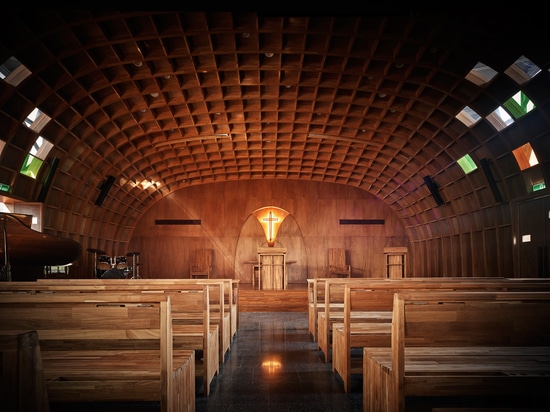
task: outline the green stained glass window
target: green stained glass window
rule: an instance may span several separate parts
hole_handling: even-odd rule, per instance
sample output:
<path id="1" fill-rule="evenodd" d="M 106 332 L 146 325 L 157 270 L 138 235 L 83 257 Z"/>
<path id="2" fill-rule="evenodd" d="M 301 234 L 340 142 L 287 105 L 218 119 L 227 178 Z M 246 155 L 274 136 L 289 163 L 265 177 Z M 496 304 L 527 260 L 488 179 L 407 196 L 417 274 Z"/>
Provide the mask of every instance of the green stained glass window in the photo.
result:
<path id="1" fill-rule="evenodd" d="M 36 179 L 39 171 L 43 163 L 42 160 L 30 154 L 27 154 L 26 158 L 20 171 L 21 173 L 34 179 Z"/>
<path id="2" fill-rule="evenodd" d="M 460 166 L 464 172 L 466 174 L 467 174 L 477 169 L 477 166 L 474 161 L 469 154 L 467 154 L 460 159 L 459 158 L 457 162 Z"/>
<path id="3" fill-rule="evenodd" d="M 532 110 L 536 107 L 532 101 L 521 91 L 519 91 L 513 96 L 504 103 L 503 105 L 511 114 L 515 119 L 517 119 L 523 116 Z"/>

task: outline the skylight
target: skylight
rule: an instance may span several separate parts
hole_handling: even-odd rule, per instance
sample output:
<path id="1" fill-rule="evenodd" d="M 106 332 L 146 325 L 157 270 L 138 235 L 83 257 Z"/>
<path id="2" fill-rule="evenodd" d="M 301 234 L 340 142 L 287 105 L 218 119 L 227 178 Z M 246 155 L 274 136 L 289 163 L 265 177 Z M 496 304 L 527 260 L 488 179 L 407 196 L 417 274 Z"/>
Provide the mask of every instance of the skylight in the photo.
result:
<path id="1" fill-rule="evenodd" d="M 494 126 L 497 131 L 500 131 L 507 127 L 514 122 L 514 120 L 505 109 L 501 106 L 500 106 L 487 116 L 487 120 Z"/>
<path id="2" fill-rule="evenodd" d="M 45 159 L 53 147 L 53 144 L 45 139 L 43 137 L 39 136 L 31 148 L 30 153 L 31 154 L 41 159 Z"/>
<path id="3" fill-rule="evenodd" d="M 43 161 L 34 156 L 28 153 L 21 168 L 20 173 L 21 173 L 34 179 L 36 179 L 39 171 L 43 163 Z"/>
<path id="4" fill-rule="evenodd" d="M 522 91 L 518 91 L 516 94 L 506 101 L 503 105 L 511 114 L 515 119 L 518 119 L 537 107 L 534 104 Z"/>
<path id="5" fill-rule="evenodd" d="M 42 112 L 36 107 L 26 118 L 23 123 L 29 128 L 34 131 L 38 133 L 42 130 L 45 125 L 50 121 L 50 117 Z"/>
<path id="6" fill-rule="evenodd" d="M 467 126 L 470 127 L 477 123 L 481 118 L 481 116 L 474 111 L 474 110 L 467 106 L 464 109 L 456 115 L 456 118 L 462 122 Z"/>
<path id="7" fill-rule="evenodd" d="M 34 179 L 36 179 L 43 163 L 53 146 L 53 144 L 43 138 L 44 137 L 39 136 L 31 148 L 25 159 L 25 160 L 19 172 Z"/>
<path id="8" fill-rule="evenodd" d="M 15 87 L 17 86 L 32 73 L 14 57 L 10 57 L 0 65 L 0 78 Z"/>
<path id="9" fill-rule="evenodd" d="M 469 154 L 464 155 L 464 156 L 457 160 L 457 162 L 464 172 L 466 174 L 468 174 L 477 169 L 477 165 L 476 164 Z"/>
<path id="10" fill-rule="evenodd" d="M 524 84 L 537 75 L 541 70 L 539 67 L 526 57 L 522 55 L 522 56 L 517 59 L 509 68 L 505 70 L 505 73 L 520 85 Z"/>
<path id="11" fill-rule="evenodd" d="M 536 155 L 529 142 L 513 150 L 513 154 L 519 166 L 522 171 L 536 165 L 539 163 Z"/>
<path id="12" fill-rule="evenodd" d="M 471 71 L 467 74 L 465 78 L 478 86 L 482 86 L 486 84 L 492 80 L 497 74 L 495 70 L 488 66 L 480 62 L 478 62 Z"/>

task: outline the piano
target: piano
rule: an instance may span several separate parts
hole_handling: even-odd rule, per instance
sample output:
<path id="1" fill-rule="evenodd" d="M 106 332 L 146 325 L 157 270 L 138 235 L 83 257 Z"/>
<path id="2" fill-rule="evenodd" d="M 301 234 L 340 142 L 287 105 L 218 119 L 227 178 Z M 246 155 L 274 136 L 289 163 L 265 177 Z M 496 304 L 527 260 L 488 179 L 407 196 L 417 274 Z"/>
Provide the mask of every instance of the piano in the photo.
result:
<path id="1" fill-rule="evenodd" d="M 21 280 L 35 280 L 44 276 L 44 266 L 57 266 L 68 265 L 80 257 L 81 247 L 79 243 L 71 239 L 41 233 L 31 228 L 32 216 L 12 213 L 0 213 L 0 232 L 3 236 L 0 240 L 0 265 L 1 269 L 0 276 L 0 281 Z"/>

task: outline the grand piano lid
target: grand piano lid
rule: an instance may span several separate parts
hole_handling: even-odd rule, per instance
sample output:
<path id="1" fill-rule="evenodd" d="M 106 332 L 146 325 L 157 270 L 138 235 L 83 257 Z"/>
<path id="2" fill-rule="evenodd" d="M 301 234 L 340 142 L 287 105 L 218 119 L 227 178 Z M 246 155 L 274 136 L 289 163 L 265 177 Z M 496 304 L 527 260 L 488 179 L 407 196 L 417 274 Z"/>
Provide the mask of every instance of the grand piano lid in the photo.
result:
<path id="1" fill-rule="evenodd" d="M 71 239 L 45 234 L 32 229 L 26 215 L 6 213 L 0 213 L 0 232 L 2 235 L 0 238 L 0 264 L 5 264 L 6 260 L 10 265 L 29 266 L 48 266 L 65 265 L 71 263 L 79 257 L 81 252 L 81 247 L 79 243 Z M 7 248 L 7 260 L 5 252 Z"/>

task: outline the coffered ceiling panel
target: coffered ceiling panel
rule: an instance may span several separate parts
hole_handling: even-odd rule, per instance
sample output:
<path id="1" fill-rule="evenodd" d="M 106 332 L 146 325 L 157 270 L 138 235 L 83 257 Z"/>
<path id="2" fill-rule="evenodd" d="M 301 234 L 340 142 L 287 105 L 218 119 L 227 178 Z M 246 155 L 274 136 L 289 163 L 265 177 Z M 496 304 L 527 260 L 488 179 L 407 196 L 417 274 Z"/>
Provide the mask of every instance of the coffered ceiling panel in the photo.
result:
<path id="1" fill-rule="evenodd" d="M 447 193 L 447 200 L 462 198 L 488 184 L 473 177 L 452 185 L 464 176 L 455 161 L 468 152 L 490 160 L 499 181 L 518 173 L 513 166 L 506 165 L 508 152 L 532 136 L 545 159 L 541 136 L 548 130 L 548 88 L 549 56 L 546 45 L 549 39 L 547 25 L 536 13 L 320 13 L 132 11 L 23 11 L 3 12 L 0 41 L 0 63 L 13 56 L 32 73 L 16 87 L 0 81 L 1 139 L 7 142 L 0 161 L 0 182 L 11 186 L 13 196 L 32 201 L 43 186 L 47 168 L 34 180 L 20 182 L 19 167 L 36 137 L 20 131 L 21 123 L 35 106 L 52 118 L 40 134 L 55 145 L 46 163 L 57 157 L 61 164 L 46 202 L 53 208 L 73 208 L 73 213 L 88 214 L 103 180 L 112 175 L 116 181 L 103 206 L 122 217 L 123 225 L 132 227 L 141 212 L 161 198 L 181 188 L 213 182 L 256 179 L 296 179 L 337 183 L 359 188 L 378 196 L 404 218 L 418 214 L 418 202 L 430 196 L 423 177 L 432 176 Z M 512 131 L 497 132 L 484 118 L 522 87 L 529 92 L 539 111 Z M 539 78 L 521 86 L 504 72 L 523 55 L 542 70 Z M 498 73 L 489 83 L 480 86 L 465 77 L 481 61 Z M 473 127 L 468 127 L 455 117 L 467 105 L 484 119 Z M 483 207 L 495 200 L 480 194 L 475 207 Z M 65 197 L 78 198 L 68 206 Z"/>

